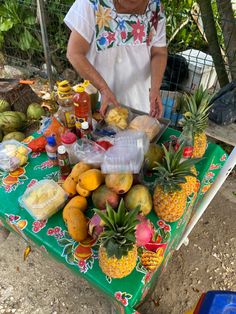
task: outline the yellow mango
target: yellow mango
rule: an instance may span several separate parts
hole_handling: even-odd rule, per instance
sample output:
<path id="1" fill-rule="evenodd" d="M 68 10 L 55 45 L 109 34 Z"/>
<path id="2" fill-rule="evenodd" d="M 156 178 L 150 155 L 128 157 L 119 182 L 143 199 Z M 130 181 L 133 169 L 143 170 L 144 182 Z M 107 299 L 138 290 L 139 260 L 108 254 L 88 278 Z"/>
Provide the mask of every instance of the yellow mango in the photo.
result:
<path id="1" fill-rule="evenodd" d="M 73 179 L 71 176 L 72 175 L 69 175 L 64 182 L 62 188 L 63 186 L 63 188 L 69 195 L 71 197 L 75 195 L 76 195 L 77 191 L 76 193 L 76 184 L 77 184 Z"/>
<path id="2" fill-rule="evenodd" d="M 81 210 L 76 207 L 71 207 L 67 214 L 68 214 L 65 221 L 67 223 L 68 231 L 70 235 L 75 241 L 80 242 L 84 240 L 88 237 L 88 221 L 87 219 Z"/>
<path id="3" fill-rule="evenodd" d="M 91 169 L 91 166 L 83 162 L 80 162 L 76 164 L 73 168 L 70 174 L 74 181 L 77 182 L 78 182 L 78 179 L 79 175 L 88 170 Z"/>
<path id="4" fill-rule="evenodd" d="M 88 206 L 87 199 L 85 197 L 78 195 L 76 196 L 75 196 L 71 199 L 70 200 L 66 205 L 64 208 L 63 212 L 71 207 L 76 207 L 82 211 L 85 212 L 85 210 L 86 210 Z"/>
<path id="5" fill-rule="evenodd" d="M 100 170 L 98 169 L 91 169 L 84 172 L 80 175 L 79 176 L 78 182 L 81 187 L 89 191 L 92 191 L 98 188 L 104 181 L 104 177 Z"/>
<path id="6" fill-rule="evenodd" d="M 91 195 L 91 191 L 89 191 L 81 187 L 79 183 L 77 183 L 76 188 L 78 194 L 84 197 L 89 197 Z"/>

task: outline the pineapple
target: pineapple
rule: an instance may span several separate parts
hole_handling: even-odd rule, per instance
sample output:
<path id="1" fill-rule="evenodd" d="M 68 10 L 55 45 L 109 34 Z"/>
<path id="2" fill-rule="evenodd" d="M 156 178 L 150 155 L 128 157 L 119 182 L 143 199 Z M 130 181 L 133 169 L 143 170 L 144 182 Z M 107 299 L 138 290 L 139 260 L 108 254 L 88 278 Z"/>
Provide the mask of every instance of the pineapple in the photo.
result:
<path id="1" fill-rule="evenodd" d="M 149 270 L 151 271 L 155 271 L 161 264 L 163 260 L 164 256 L 163 251 L 163 249 L 161 249 L 156 252 L 148 251 L 144 251 L 141 256 L 141 261 L 144 267 Z"/>
<path id="2" fill-rule="evenodd" d="M 138 207 L 132 211 L 126 210 L 123 199 L 121 200 L 117 212 L 108 204 L 107 204 L 105 213 L 96 209 L 94 210 L 101 218 L 105 225 L 104 230 L 100 237 L 99 260 L 99 264 L 103 272 L 108 276 L 112 278 L 122 278 L 130 274 L 136 266 L 137 256 L 137 251 L 135 233 L 135 229 L 138 222 L 137 218 L 140 208 Z"/>
<path id="3" fill-rule="evenodd" d="M 165 154 L 162 163 L 157 163 L 157 166 L 153 169 L 156 173 L 157 178 L 153 197 L 154 209 L 157 215 L 162 219 L 168 222 L 172 222 L 176 221 L 183 215 L 187 200 L 186 190 L 182 188 L 182 184 L 187 183 L 186 177 L 195 175 L 191 170 L 191 168 L 196 161 L 196 159 L 189 159 L 182 161 L 183 143 L 176 152 L 175 152 L 171 144 L 168 152 L 164 145 L 162 146 Z"/>
<path id="4" fill-rule="evenodd" d="M 185 177 L 186 181 L 186 183 L 181 184 L 182 189 L 184 190 L 187 195 L 188 196 L 189 196 L 194 192 L 197 185 L 197 171 L 195 167 L 196 166 L 192 166 L 191 168 L 191 172 L 196 176 L 187 176 Z"/>
<path id="5" fill-rule="evenodd" d="M 209 95 L 207 90 L 203 90 L 202 85 L 194 94 L 190 96 L 186 95 L 185 98 L 185 109 L 186 111 L 184 115 L 182 123 L 183 127 L 193 127 L 193 151 L 192 158 L 201 158 L 205 153 L 207 146 L 207 137 L 205 133 L 208 123 L 208 117 L 210 108 L 209 103 L 212 95 Z"/>

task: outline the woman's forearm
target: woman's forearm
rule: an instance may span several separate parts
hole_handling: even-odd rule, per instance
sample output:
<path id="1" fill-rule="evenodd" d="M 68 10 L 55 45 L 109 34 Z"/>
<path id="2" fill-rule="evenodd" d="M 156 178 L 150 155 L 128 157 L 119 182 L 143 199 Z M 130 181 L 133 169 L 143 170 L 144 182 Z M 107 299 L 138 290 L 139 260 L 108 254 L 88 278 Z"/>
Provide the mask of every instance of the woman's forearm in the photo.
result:
<path id="1" fill-rule="evenodd" d="M 153 47 L 151 51 L 151 89 L 160 89 L 162 82 L 164 74 L 166 68 L 167 60 L 167 48 L 165 47 L 155 48 Z"/>
<path id="2" fill-rule="evenodd" d="M 92 84 L 94 86 L 101 92 L 104 90 L 109 88 L 106 82 L 102 77 L 96 70 L 88 60 L 87 57 L 82 54 L 76 54 L 70 55 L 68 52 L 67 57 L 68 59 L 72 65 L 82 78 L 86 80 L 89 80 Z"/>

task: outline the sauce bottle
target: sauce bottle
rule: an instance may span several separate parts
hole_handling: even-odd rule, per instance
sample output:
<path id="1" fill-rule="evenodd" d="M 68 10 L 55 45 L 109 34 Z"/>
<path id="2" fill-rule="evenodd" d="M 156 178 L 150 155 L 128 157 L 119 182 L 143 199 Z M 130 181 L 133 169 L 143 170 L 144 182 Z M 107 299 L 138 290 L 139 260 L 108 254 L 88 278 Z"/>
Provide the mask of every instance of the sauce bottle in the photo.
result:
<path id="1" fill-rule="evenodd" d="M 54 165 L 57 165 L 57 144 L 54 136 L 50 136 L 45 139 L 47 139 L 47 143 L 45 147 L 46 152 L 49 159 L 50 160 L 51 160 Z"/>
<path id="2" fill-rule="evenodd" d="M 80 134 L 81 132 L 81 138 L 86 138 L 91 139 L 91 132 L 89 127 L 89 123 L 86 121 L 85 121 L 81 123 L 81 129 Z"/>
<path id="3" fill-rule="evenodd" d="M 74 109 L 73 96 L 74 94 L 72 89 L 68 81 L 64 80 L 64 81 L 58 83 L 57 97 L 57 101 L 59 105 L 59 108 L 56 114 L 56 118 L 66 127 L 71 130 L 74 130 L 75 126 L 75 116 Z"/>
<path id="4" fill-rule="evenodd" d="M 60 174 L 62 179 L 66 178 L 69 174 L 70 174 L 71 170 L 69 159 L 69 156 L 67 152 L 65 147 L 62 145 L 60 145 L 57 150 L 58 156 L 58 163 L 60 170 Z"/>
<path id="5" fill-rule="evenodd" d="M 91 103 L 89 94 L 85 92 L 85 87 L 80 85 L 76 87 L 76 93 L 73 98 L 74 103 L 75 115 L 75 124 L 76 132 L 77 136 L 81 137 L 81 128 L 82 130 L 81 124 L 83 121 L 87 121 L 91 130 L 92 130 L 92 120 Z"/>

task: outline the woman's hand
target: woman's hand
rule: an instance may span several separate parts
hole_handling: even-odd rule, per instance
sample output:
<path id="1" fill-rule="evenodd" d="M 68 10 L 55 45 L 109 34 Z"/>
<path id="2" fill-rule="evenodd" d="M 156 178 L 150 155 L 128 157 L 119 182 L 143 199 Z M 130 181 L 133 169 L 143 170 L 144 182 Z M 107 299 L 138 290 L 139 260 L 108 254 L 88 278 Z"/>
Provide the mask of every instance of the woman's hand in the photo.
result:
<path id="1" fill-rule="evenodd" d="M 149 95 L 150 107 L 150 115 L 153 117 L 157 118 L 161 118 L 163 109 L 162 101 L 159 89 L 150 89 Z"/>
<path id="2" fill-rule="evenodd" d="M 105 89 L 100 90 L 101 96 L 101 103 L 100 112 L 102 116 L 106 116 L 105 115 L 108 105 L 112 104 L 113 105 L 117 107 L 120 106 L 120 105 L 112 92 L 109 88 L 110 87 L 106 87 Z"/>

